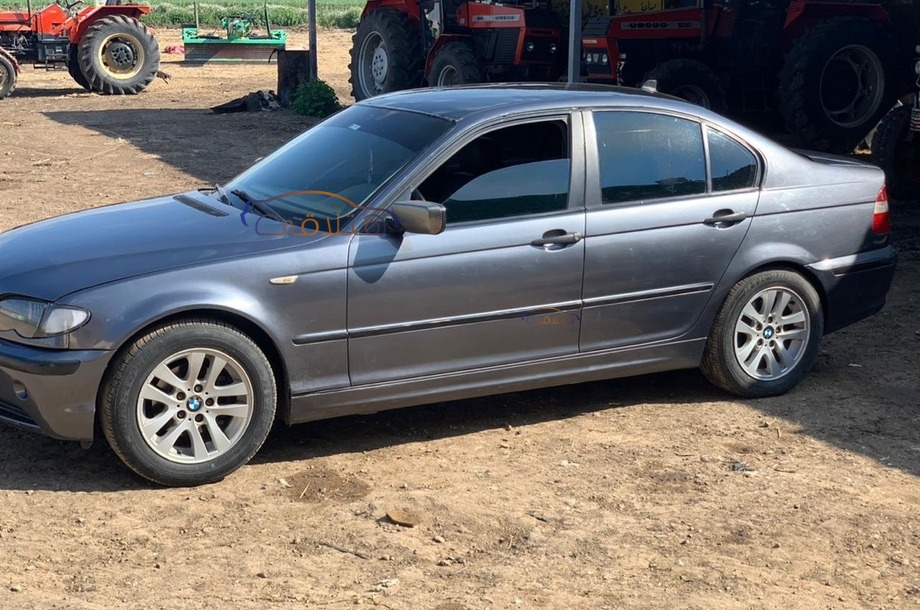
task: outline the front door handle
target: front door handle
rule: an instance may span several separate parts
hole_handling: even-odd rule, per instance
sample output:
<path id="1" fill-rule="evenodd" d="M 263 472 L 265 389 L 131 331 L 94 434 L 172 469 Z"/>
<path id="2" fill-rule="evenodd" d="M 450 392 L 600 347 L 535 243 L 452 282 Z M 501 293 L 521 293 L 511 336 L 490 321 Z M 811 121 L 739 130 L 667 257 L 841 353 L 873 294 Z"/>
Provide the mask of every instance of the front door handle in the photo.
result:
<path id="1" fill-rule="evenodd" d="M 542 238 L 532 241 L 530 245 L 539 247 L 556 246 L 566 246 L 578 243 L 583 238 L 578 232 L 568 233 L 564 230 L 558 228 L 557 230 L 547 231 Z"/>
<path id="2" fill-rule="evenodd" d="M 727 227 L 741 222 L 747 218 L 747 213 L 743 212 L 735 212 L 729 209 L 723 209 L 715 212 L 712 217 L 703 221 L 705 225 L 720 227 Z"/>

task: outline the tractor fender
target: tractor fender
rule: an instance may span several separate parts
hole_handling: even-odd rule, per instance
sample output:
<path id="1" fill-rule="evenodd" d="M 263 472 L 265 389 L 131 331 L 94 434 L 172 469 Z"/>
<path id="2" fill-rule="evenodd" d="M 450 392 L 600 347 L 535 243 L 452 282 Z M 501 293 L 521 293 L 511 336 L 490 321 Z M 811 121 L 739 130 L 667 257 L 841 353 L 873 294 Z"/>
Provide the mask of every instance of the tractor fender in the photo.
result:
<path id="1" fill-rule="evenodd" d="M 0 55 L 7 59 L 12 63 L 14 70 L 17 75 L 21 73 L 21 67 L 19 63 L 14 56 L 13 56 L 8 52 L 2 48 L 0 48 Z"/>
<path id="2" fill-rule="evenodd" d="M 69 31 L 69 39 L 71 44 L 76 45 L 83 39 L 89 27 L 93 25 L 97 20 L 111 16 L 117 15 L 121 15 L 134 18 L 139 20 L 142 16 L 150 12 L 150 6 L 128 5 L 124 6 L 114 5 L 105 5 L 89 7 L 81 11 L 76 18 L 77 24 Z"/>
<path id="3" fill-rule="evenodd" d="M 409 16 L 414 23 L 419 23 L 421 16 L 419 4 L 417 0 L 369 0 L 365 5 L 362 13 L 362 17 L 370 12 L 381 9 L 387 9 L 403 13 Z"/>
<path id="4" fill-rule="evenodd" d="M 824 2 L 814 2 L 810 0 L 793 0 L 789 6 L 784 25 L 783 53 L 790 51 L 796 39 L 819 23 L 828 19 L 838 17 L 861 17 L 884 26 L 892 26 L 891 19 L 885 7 L 876 3 L 851 3 L 830 1 Z"/>

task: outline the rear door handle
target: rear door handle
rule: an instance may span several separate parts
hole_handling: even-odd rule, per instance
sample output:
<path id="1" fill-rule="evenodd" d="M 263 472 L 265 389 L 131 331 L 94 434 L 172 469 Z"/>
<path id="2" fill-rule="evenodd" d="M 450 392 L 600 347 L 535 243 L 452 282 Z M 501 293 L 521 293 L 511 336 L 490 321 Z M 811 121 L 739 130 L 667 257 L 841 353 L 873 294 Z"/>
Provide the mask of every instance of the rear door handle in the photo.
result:
<path id="1" fill-rule="evenodd" d="M 578 232 L 568 233 L 558 228 L 557 230 L 547 231 L 542 238 L 532 241 L 530 245 L 539 247 L 552 246 L 566 246 L 578 243 L 583 238 Z"/>
<path id="2" fill-rule="evenodd" d="M 729 209 L 715 211 L 713 216 L 703 221 L 705 225 L 720 227 L 727 227 L 741 222 L 747 218 L 747 213 L 743 212 L 735 212 Z"/>

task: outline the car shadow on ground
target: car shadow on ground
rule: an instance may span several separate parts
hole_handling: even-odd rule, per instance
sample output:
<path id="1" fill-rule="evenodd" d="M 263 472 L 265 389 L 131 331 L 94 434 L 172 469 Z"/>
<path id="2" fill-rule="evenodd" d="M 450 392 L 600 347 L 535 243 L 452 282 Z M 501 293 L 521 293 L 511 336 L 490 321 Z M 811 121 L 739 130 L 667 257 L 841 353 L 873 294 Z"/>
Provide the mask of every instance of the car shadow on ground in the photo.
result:
<path id="1" fill-rule="evenodd" d="M 101 111 L 62 111 L 44 112 L 45 116 L 59 123 L 87 128 L 109 137 L 124 139 L 145 153 L 154 155 L 164 162 L 206 184 L 225 182 L 253 164 L 257 159 L 270 153 L 315 123 L 315 119 L 294 116 L 288 111 L 259 113 L 255 115 L 246 113 L 217 115 L 205 109 L 162 108 L 154 110 L 144 109 L 116 109 Z"/>
<path id="2" fill-rule="evenodd" d="M 667 406 L 678 419 L 695 405 L 729 400 L 749 406 L 814 438 L 853 453 L 865 455 L 884 464 L 920 477 L 920 390 L 908 388 L 875 401 L 870 392 L 862 402 L 841 400 L 851 389 L 839 388 L 839 394 L 822 392 L 822 388 L 832 383 L 841 364 L 819 363 L 799 388 L 786 396 L 750 401 L 739 401 L 710 385 L 698 371 L 681 371 L 631 378 L 566 386 L 390 411 L 368 416 L 345 417 L 291 427 L 277 425 L 252 464 L 264 464 L 308 460 L 348 453 L 368 452 L 389 447 L 469 435 L 484 431 L 526 427 L 549 421 L 560 421 L 590 413 L 636 406 Z M 66 443 L 4 428 L 0 430 L 0 489 L 103 492 L 150 488 L 149 484 L 127 471 L 102 439 L 85 451 L 74 443 Z M 751 421 L 752 430 L 760 422 Z"/>

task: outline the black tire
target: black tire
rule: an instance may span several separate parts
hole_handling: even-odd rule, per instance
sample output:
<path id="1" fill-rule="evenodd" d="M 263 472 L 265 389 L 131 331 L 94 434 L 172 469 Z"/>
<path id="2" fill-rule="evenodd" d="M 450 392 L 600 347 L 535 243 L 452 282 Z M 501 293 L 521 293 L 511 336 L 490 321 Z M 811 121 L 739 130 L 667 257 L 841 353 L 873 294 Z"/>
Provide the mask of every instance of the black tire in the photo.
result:
<path id="1" fill-rule="evenodd" d="M 673 59 L 660 64 L 646 75 L 646 80 L 655 80 L 657 84 L 657 91 L 684 99 L 690 102 L 719 113 L 724 113 L 727 109 L 725 88 L 716 74 L 707 66 L 699 61 L 688 59 Z"/>
<path id="2" fill-rule="evenodd" d="M 895 101 L 896 94 L 895 79 L 889 67 L 894 66 L 894 35 L 878 24 L 862 18 L 840 17 L 822 22 L 803 34 L 794 44 L 780 73 L 777 95 L 778 107 L 787 127 L 800 146 L 840 153 L 849 153 L 858 145 Z M 867 97 L 855 105 L 852 116 L 845 115 L 841 109 L 848 106 L 843 100 L 853 100 L 861 85 L 852 67 L 852 57 L 861 58 L 877 76 L 866 78 L 876 86 L 861 88 Z"/>
<path id="3" fill-rule="evenodd" d="M 349 69 L 353 95 L 357 102 L 379 94 L 419 87 L 422 81 L 422 55 L 419 28 L 406 14 L 388 9 L 378 9 L 365 14 L 362 18 L 353 39 Z M 375 50 L 379 47 L 385 55 L 385 69 L 380 70 L 375 80 L 373 62 Z"/>
<path id="4" fill-rule="evenodd" d="M 430 71 L 427 80 L 430 86 L 435 87 L 467 85 L 481 83 L 483 79 L 483 73 L 473 51 L 468 44 L 461 42 L 450 42 L 440 48 L 432 62 Z"/>
<path id="5" fill-rule="evenodd" d="M 920 132 L 910 132 L 911 106 L 904 105 L 890 110 L 884 117 L 877 130 L 872 142 L 872 162 L 885 171 L 889 195 L 893 198 L 911 200 L 920 199 Z"/>
<path id="6" fill-rule="evenodd" d="M 780 395 L 789 391 L 799 383 L 811 367 L 819 349 L 824 327 L 823 310 L 819 294 L 805 278 L 794 272 L 786 270 L 769 270 L 744 279 L 732 288 L 715 319 L 706 346 L 701 366 L 702 372 L 713 384 L 731 393 L 744 397 L 753 398 Z M 806 314 L 807 318 L 802 334 L 808 341 L 801 346 L 800 356 L 788 369 L 771 379 L 757 378 L 746 371 L 736 355 L 736 349 L 742 349 L 745 344 L 737 345 L 736 329 L 745 307 L 765 291 L 774 289 L 787 291 L 797 297 L 797 311 Z M 788 327 L 769 321 L 764 327 L 761 342 L 770 343 L 770 339 L 788 348 L 793 347 L 792 342 L 779 338 Z M 756 368 L 760 368 L 760 357 L 755 357 Z"/>
<path id="7" fill-rule="evenodd" d="M 68 63 L 67 65 L 69 74 L 77 84 L 87 91 L 91 90 L 90 84 L 83 73 L 79 63 L 78 50 L 77 46 L 71 45 L 69 52 Z"/>
<path id="8" fill-rule="evenodd" d="M 13 63 L 6 57 L 0 54 L 0 100 L 6 98 L 15 90 L 17 78 L 17 74 Z"/>
<path id="9" fill-rule="evenodd" d="M 272 367 L 264 354 L 253 341 L 233 327 L 216 321 L 196 319 L 167 324 L 151 331 L 123 350 L 113 362 L 102 389 L 98 407 L 102 429 L 111 447 L 127 466 L 146 479 L 167 486 L 195 486 L 219 480 L 246 464 L 262 446 L 273 424 L 277 400 L 277 389 Z M 252 412 L 229 447 L 199 463 L 183 463 L 180 455 L 169 459 L 156 451 L 141 431 L 139 402 L 142 390 L 149 389 L 148 379 L 159 365 L 184 350 L 212 350 L 230 357 L 248 377 L 252 391 Z M 183 406 L 186 396 L 177 395 L 183 415 L 168 420 L 163 426 L 178 427 L 186 423 L 200 429 L 206 425 L 192 423 L 207 416 L 208 410 L 199 399 L 196 408 Z M 202 388 L 195 387 L 192 391 L 204 397 Z M 162 403 L 164 411 L 173 406 Z M 210 454 L 217 445 L 212 443 Z M 211 416 L 217 418 L 216 410 Z"/>
<path id="10" fill-rule="evenodd" d="M 158 43 L 146 26 L 136 19 L 122 15 L 115 15 L 97 20 L 87 30 L 78 47 L 78 66 L 92 91 L 109 95 L 137 94 L 145 90 L 154 81 L 160 65 L 160 55 Z"/>

